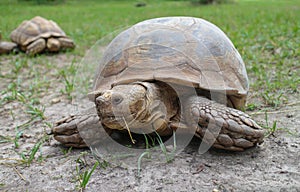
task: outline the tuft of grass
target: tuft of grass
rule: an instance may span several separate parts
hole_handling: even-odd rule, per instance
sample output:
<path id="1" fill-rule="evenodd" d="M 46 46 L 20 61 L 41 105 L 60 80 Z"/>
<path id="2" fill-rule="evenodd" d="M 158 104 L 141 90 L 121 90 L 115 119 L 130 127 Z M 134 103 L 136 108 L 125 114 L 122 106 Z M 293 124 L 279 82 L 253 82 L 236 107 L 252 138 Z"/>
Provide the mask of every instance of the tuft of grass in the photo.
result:
<path id="1" fill-rule="evenodd" d="M 96 162 L 90 170 L 87 170 L 86 168 L 86 164 L 85 155 L 88 153 L 82 152 L 78 158 L 77 157 L 76 163 L 77 161 L 76 169 L 76 173 L 75 178 L 78 183 L 76 186 L 76 187 L 79 191 L 83 191 L 86 187 L 90 179 L 93 172 L 95 171 L 99 164 L 99 163 L 97 160 Z"/>
<path id="2" fill-rule="evenodd" d="M 245 110 L 249 111 L 253 111 L 257 109 L 258 108 L 260 107 L 256 104 L 254 103 L 248 103 Z"/>
<path id="3" fill-rule="evenodd" d="M 67 94 L 68 98 L 71 99 L 72 99 L 72 96 L 71 95 L 74 90 L 74 83 L 72 82 L 73 81 L 68 78 L 70 77 L 67 77 L 66 73 L 63 69 L 62 71 L 61 69 L 60 74 L 64 81 L 65 87 L 65 89 L 60 91 L 64 94 Z"/>
<path id="4" fill-rule="evenodd" d="M 21 70 L 27 67 L 28 67 L 27 59 L 16 59 L 16 61 L 14 63 L 12 71 L 16 76 L 20 73 Z"/>
<path id="5" fill-rule="evenodd" d="M 34 117 L 32 118 L 38 118 L 42 120 L 46 119 L 45 118 L 44 113 L 45 109 L 46 108 L 42 105 L 38 107 L 33 105 L 28 105 L 27 108 L 28 108 L 26 112 L 31 115 Z M 39 108 L 40 107 L 42 108 Z"/>
<path id="6" fill-rule="evenodd" d="M 156 142 L 158 143 L 160 151 L 161 151 L 165 158 L 166 163 L 169 163 L 173 161 L 175 157 L 176 147 L 177 149 L 176 142 L 176 134 L 177 133 L 173 132 L 173 147 L 172 151 L 169 152 L 163 141 L 163 140 L 160 135 L 156 132 L 156 137 L 154 137 L 154 139 L 150 136 L 152 142 L 150 143 L 148 139 L 148 136 L 144 134 L 145 142 L 145 152 L 144 152 L 139 156 L 138 161 L 138 177 L 140 176 L 141 168 L 141 166 L 143 158 L 151 159 L 151 152 L 150 148 L 156 148 Z"/>
<path id="7" fill-rule="evenodd" d="M 22 129 L 21 131 L 18 130 L 15 136 L 14 141 L 15 148 L 19 148 L 19 140 L 23 134 L 23 133 Z"/>
<path id="8" fill-rule="evenodd" d="M 267 90 L 262 93 L 262 96 L 266 104 L 270 106 L 275 107 L 275 108 L 279 106 L 288 100 L 285 95 L 284 97 L 283 93 L 271 93 Z"/>
<path id="9" fill-rule="evenodd" d="M 282 128 L 277 126 L 277 122 L 276 120 L 272 122 L 272 124 L 269 123 L 267 111 L 265 111 L 265 125 L 263 126 L 261 126 L 267 130 L 266 137 L 270 137 L 271 136 L 275 137 L 275 132 L 279 131 L 283 131 L 293 136 L 299 137 L 299 133 L 295 132 L 292 131 L 287 128 Z"/>
<path id="10" fill-rule="evenodd" d="M 176 146 L 176 134 L 177 133 L 173 132 L 173 148 L 171 152 L 168 152 L 168 151 L 162 139 L 158 133 L 156 132 L 155 132 L 157 136 L 156 138 L 159 144 L 160 148 L 164 155 L 166 159 L 167 164 L 168 163 L 172 162 L 175 156 Z"/>
<path id="11" fill-rule="evenodd" d="M 144 152 L 139 156 L 138 161 L 138 178 L 140 175 L 141 169 L 142 159 L 145 158 L 149 159 L 151 158 L 151 154 L 149 149 L 152 147 L 150 146 L 154 146 L 155 143 L 152 143 L 152 145 L 149 144 L 151 143 L 149 143 L 147 135 L 143 134 L 145 135 L 143 135 L 145 139 L 145 148 L 146 148 L 145 152 Z M 154 140 L 152 141 L 154 142 Z"/>
<path id="12" fill-rule="evenodd" d="M 25 163 L 28 167 L 33 161 L 34 159 L 35 161 L 35 157 L 38 151 L 41 147 L 45 140 L 44 138 L 40 140 L 33 146 L 33 148 L 31 150 L 26 153 L 27 152 L 21 152 L 20 155 L 21 159 L 22 157 L 23 163 Z M 39 155 L 38 159 L 40 162 L 43 160 L 42 154 L 40 154 L 40 157 Z"/>
<path id="13" fill-rule="evenodd" d="M 138 159 L 138 171 L 137 176 L 140 177 L 141 170 L 141 166 L 143 158 L 145 158 L 150 159 L 151 157 L 151 153 L 147 150 L 141 154 Z"/>
<path id="14" fill-rule="evenodd" d="M 273 121 L 273 125 L 271 126 L 270 126 L 268 118 L 268 115 L 266 111 L 265 114 L 265 126 L 262 126 L 266 129 L 267 129 L 266 137 L 268 137 L 272 135 L 273 137 L 274 135 L 274 134 L 278 129 L 277 125 L 277 121 Z"/>
<path id="15" fill-rule="evenodd" d="M 75 64 L 73 61 L 72 64 L 70 66 L 59 71 L 59 75 L 62 77 L 64 85 L 64 90 L 61 90 L 61 93 L 66 94 L 71 101 L 72 98 L 72 94 L 74 90 L 75 87 L 74 82 L 74 78 L 76 74 L 76 69 Z"/>
<path id="16" fill-rule="evenodd" d="M 99 164 L 98 160 L 90 170 L 85 170 L 83 174 L 80 175 L 79 185 L 79 189 L 81 190 L 85 189 L 89 181 L 92 174 L 95 170 Z"/>
<path id="17" fill-rule="evenodd" d="M 20 87 L 21 81 L 22 80 L 18 79 L 16 81 L 9 83 L 6 89 L 6 90 L 1 91 L 2 99 L 1 97 L 0 103 L 4 104 L 8 102 L 17 101 L 18 101 L 22 103 L 26 103 L 27 99 L 25 94 L 22 92 Z"/>
<path id="18" fill-rule="evenodd" d="M 67 147 L 69 148 L 64 149 L 66 148 L 62 148 L 61 151 L 63 152 L 64 156 L 65 156 L 69 155 L 73 148 L 74 147 Z"/>

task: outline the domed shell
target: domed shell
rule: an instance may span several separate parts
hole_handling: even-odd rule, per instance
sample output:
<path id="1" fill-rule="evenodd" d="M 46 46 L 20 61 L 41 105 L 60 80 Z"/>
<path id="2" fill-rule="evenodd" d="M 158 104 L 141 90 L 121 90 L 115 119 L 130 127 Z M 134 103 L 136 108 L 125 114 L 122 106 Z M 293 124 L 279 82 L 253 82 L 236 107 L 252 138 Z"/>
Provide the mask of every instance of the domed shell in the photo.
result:
<path id="1" fill-rule="evenodd" d="M 16 43 L 24 47 L 25 47 L 32 42 L 39 38 L 60 37 L 66 37 L 65 33 L 54 21 L 45 19 L 45 18 L 38 16 L 37 16 L 32 19 L 28 21 L 28 20 L 23 21 L 10 35 L 11 40 Z"/>
<path id="2" fill-rule="evenodd" d="M 240 108 L 244 106 L 248 89 L 248 79 L 244 63 L 240 55 L 228 37 L 215 25 L 205 20 L 191 17 L 166 17 L 147 20 L 139 23 L 120 33 L 108 46 L 100 63 L 99 70 L 94 82 L 94 93 L 109 89 L 114 85 L 129 83 L 137 81 L 153 81 L 155 80 L 187 86 L 192 86 L 196 88 L 212 91 L 225 91 L 235 108 Z"/>

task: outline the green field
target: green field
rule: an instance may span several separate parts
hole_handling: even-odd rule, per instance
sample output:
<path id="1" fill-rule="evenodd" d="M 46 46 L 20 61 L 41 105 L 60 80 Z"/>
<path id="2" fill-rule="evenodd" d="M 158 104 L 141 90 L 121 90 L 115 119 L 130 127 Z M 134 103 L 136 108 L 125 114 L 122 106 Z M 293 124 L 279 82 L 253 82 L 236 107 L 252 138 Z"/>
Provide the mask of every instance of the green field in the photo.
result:
<path id="1" fill-rule="evenodd" d="M 36 1 L 24 1 L 2 0 L 0 4 L 0 30 L 4 39 L 9 39 L 10 32 L 24 20 L 29 19 L 37 15 L 43 16 L 59 23 L 66 33 L 74 39 L 77 45 L 76 49 L 72 54 L 83 56 L 86 50 L 90 48 L 97 40 L 113 31 L 133 24 L 146 19 L 165 16 L 193 16 L 203 18 L 214 23 L 222 29 L 228 35 L 242 55 L 246 64 L 251 81 L 251 86 L 255 91 L 259 91 L 259 96 L 262 97 L 267 105 L 277 106 L 288 100 L 286 93 L 294 93 L 298 91 L 300 81 L 299 76 L 300 34 L 299 36 L 300 20 L 300 1 L 278 1 L 274 0 L 262 1 L 241 0 L 234 3 L 217 5 L 203 6 L 194 6 L 188 1 L 148 1 L 147 6 L 139 8 L 134 6 L 137 1 L 98 1 L 94 0 L 84 1 L 67 0 L 49 4 L 37 4 Z"/>

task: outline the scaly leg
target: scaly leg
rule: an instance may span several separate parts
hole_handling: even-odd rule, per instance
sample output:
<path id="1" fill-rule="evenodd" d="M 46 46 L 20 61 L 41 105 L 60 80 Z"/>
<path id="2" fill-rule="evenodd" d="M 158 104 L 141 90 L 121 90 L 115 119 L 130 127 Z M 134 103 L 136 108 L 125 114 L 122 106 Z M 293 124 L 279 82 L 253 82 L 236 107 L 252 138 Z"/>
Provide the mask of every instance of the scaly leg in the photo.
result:
<path id="1" fill-rule="evenodd" d="M 33 55 L 34 55 L 43 51 L 46 47 L 46 43 L 45 39 L 41 38 L 39 39 L 38 39 L 33 42 L 26 47 L 26 54 Z"/>
<path id="2" fill-rule="evenodd" d="M 90 109 L 80 113 L 76 115 L 72 115 L 63 119 L 62 119 L 55 123 L 54 127 L 52 129 L 52 133 L 55 139 L 61 143 L 66 146 L 70 146 L 78 148 L 86 147 L 94 144 L 102 138 L 105 130 L 109 134 L 111 134 L 110 131 L 101 125 L 100 121 L 95 109 Z"/>
<path id="3" fill-rule="evenodd" d="M 49 38 L 47 41 L 47 49 L 52 52 L 56 52 L 60 50 L 61 47 L 60 42 L 60 41 L 55 38 Z"/>
<path id="4" fill-rule="evenodd" d="M 185 105 L 185 110 L 187 121 L 197 121 L 198 126 L 196 129 L 196 135 L 200 137 L 205 142 L 211 145 L 216 148 L 234 151 L 243 151 L 244 149 L 252 147 L 263 142 L 264 134 L 264 130 L 254 121 L 246 114 L 243 112 L 226 106 L 210 100 L 206 98 L 199 96 L 190 97 Z"/>

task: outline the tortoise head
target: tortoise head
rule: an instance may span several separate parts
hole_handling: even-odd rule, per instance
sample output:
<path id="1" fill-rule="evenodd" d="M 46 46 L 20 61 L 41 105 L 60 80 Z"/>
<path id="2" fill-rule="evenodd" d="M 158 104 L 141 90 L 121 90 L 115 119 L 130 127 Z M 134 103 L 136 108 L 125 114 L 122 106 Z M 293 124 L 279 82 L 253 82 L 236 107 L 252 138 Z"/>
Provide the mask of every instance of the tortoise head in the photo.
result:
<path id="1" fill-rule="evenodd" d="M 116 85 L 112 89 L 102 92 L 95 100 L 96 108 L 102 124 L 111 129 L 119 129 L 117 130 L 129 129 L 136 133 L 146 133 L 153 132 L 153 124 L 155 129 L 166 125 L 166 115 L 167 113 L 166 108 L 158 98 L 159 94 L 159 89 L 155 85 L 155 84 L 143 82 L 139 82 L 134 84 Z"/>

